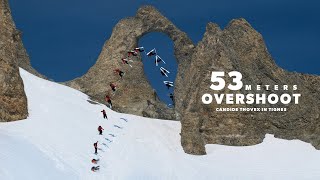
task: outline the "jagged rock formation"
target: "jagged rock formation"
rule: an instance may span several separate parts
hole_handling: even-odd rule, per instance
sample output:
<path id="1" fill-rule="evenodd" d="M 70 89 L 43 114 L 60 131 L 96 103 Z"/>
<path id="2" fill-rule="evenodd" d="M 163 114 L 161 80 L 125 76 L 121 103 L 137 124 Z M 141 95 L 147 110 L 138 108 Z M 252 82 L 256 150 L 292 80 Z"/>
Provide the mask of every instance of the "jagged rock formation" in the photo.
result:
<path id="1" fill-rule="evenodd" d="M 23 82 L 20 76 L 19 71 L 18 64 L 18 60 L 21 55 L 20 33 L 16 28 L 14 23 L 12 19 L 10 9 L 7 0 L 0 0 L 0 121 L 9 121 L 18 120 L 26 118 L 28 114 L 27 103 L 27 99 L 24 90 Z"/>
<path id="2" fill-rule="evenodd" d="M 262 142 L 265 134 L 270 133 L 278 137 L 286 139 L 299 139 L 310 143 L 318 149 L 320 149 L 320 140 L 319 136 L 320 132 L 320 77 L 287 72 L 276 65 L 268 52 L 261 35 L 251 27 L 249 23 L 243 19 L 238 19 L 230 22 L 226 28 L 222 30 L 215 24 L 209 23 L 205 34 L 202 40 L 197 46 L 192 57 L 192 62 L 188 69 L 182 70 L 188 72 L 189 76 L 185 76 L 180 83 L 190 88 L 185 91 L 181 89 L 176 89 L 174 93 L 179 94 L 180 98 L 176 99 L 177 105 L 176 109 L 181 116 L 180 120 L 182 125 L 181 140 L 184 149 L 187 153 L 198 154 L 205 154 L 205 144 L 248 145 L 252 145 Z M 249 92 L 255 94 L 267 94 L 274 93 L 280 95 L 284 93 L 302 93 L 299 104 L 293 104 L 280 106 L 288 108 L 288 112 L 216 112 L 214 108 L 223 106 L 213 103 L 205 106 L 201 101 L 202 95 L 206 93 L 232 93 L 234 94 L 239 93 L 248 94 L 243 89 L 237 92 L 233 92 L 229 90 L 214 91 L 209 88 L 211 84 L 210 80 L 212 71 L 220 71 L 229 72 L 235 70 L 241 72 L 243 76 L 243 83 L 249 85 L 279 85 L 279 90 L 269 90 L 264 89 L 259 91 L 254 88 Z M 281 85 L 298 85 L 298 90 L 294 92 L 289 87 L 289 91 L 281 90 Z M 228 107 L 255 107 L 252 105 L 224 105 Z M 280 107 L 274 105 L 260 105 L 257 107 Z"/>
<path id="3" fill-rule="evenodd" d="M 143 64 L 140 58 L 133 58 L 132 68 L 121 63 L 121 58 L 127 57 L 127 51 L 137 47 L 139 38 L 149 32 L 162 32 L 168 35 L 174 41 L 175 54 L 179 62 L 187 62 L 179 64 L 179 69 L 184 69 L 185 65 L 189 64 L 190 60 L 187 58 L 191 50 L 194 46 L 189 38 L 166 18 L 159 13 L 156 9 L 150 6 L 146 6 L 139 9 L 135 17 L 127 18 L 120 21 L 114 28 L 111 36 L 104 46 L 96 64 L 83 76 L 65 84 L 84 92 L 91 96 L 95 100 L 103 102 L 106 94 L 111 94 L 111 89 L 108 84 L 115 82 L 118 86 L 117 94 L 112 97 L 114 109 L 120 112 L 128 113 L 156 118 L 171 119 L 175 119 L 174 111 L 168 108 L 156 98 L 151 87 L 144 75 Z M 126 73 L 122 80 L 112 71 L 118 67 Z M 147 108 L 147 100 L 149 100 L 154 104 Z"/>
<path id="4" fill-rule="evenodd" d="M 289 73 L 280 68 L 275 64 L 267 50 L 261 35 L 252 28 L 249 23 L 242 19 L 233 20 L 223 31 L 215 24 L 211 23 L 207 24 L 207 30 L 201 42 L 195 47 L 189 38 L 154 8 L 150 6 L 146 6 L 139 9 L 135 17 L 123 19 L 116 25 L 110 38 L 105 44 L 97 62 L 85 75 L 66 84 L 87 93 L 95 100 L 104 102 L 104 96 L 110 92 L 109 82 L 116 82 L 119 88 L 114 98 L 114 106 L 117 111 L 156 118 L 175 119 L 180 120 L 182 125 L 181 136 L 181 142 L 185 152 L 193 154 L 205 154 L 205 144 L 214 143 L 232 145 L 253 145 L 261 142 L 266 133 L 272 133 L 279 137 L 287 139 L 300 139 L 313 144 L 316 148 L 320 148 L 320 141 L 319 114 L 319 93 L 320 81 L 318 76 L 304 75 L 297 73 Z M 240 112 L 232 112 L 224 113 L 215 111 L 216 104 L 204 105 L 201 101 L 201 96 L 205 93 L 214 93 L 209 89 L 211 72 L 220 70 L 227 72 L 236 70 L 242 73 L 244 84 L 279 85 L 298 85 L 298 90 L 294 93 L 301 93 L 300 103 L 296 105 L 289 104 L 287 112 L 264 113 Z M 137 46 L 138 39 L 148 32 L 162 32 L 168 35 L 174 42 L 174 51 L 178 64 L 178 72 L 175 84 L 175 112 L 167 108 L 155 98 L 152 90 L 143 73 L 142 63 L 140 58 L 134 60 L 133 68 L 121 64 L 120 59 L 126 56 L 126 52 Z M 119 80 L 118 76 L 113 74 L 112 70 L 119 67 L 127 73 L 123 80 Z M 249 93 L 283 94 L 284 90 L 272 91 L 263 90 L 258 91 L 254 89 Z M 151 100 L 154 106 L 147 108 L 147 100 Z M 242 105 L 236 107 L 254 107 L 251 105 Z M 227 89 L 217 93 L 230 93 Z M 246 94 L 243 89 L 237 92 Z M 291 89 L 286 93 L 292 93 Z M 263 107 L 271 107 L 269 104 Z"/>

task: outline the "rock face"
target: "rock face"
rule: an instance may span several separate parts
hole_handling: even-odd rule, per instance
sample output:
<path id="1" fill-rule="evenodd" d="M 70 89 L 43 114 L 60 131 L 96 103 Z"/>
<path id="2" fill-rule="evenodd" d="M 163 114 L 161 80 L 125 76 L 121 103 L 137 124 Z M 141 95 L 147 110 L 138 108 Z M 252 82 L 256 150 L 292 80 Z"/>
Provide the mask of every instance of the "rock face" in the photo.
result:
<path id="1" fill-rule="evenodd" d="M 21 54 L 20 33 L 16 28 L 14 23 L 12 19 L 10 9 L 7 0 L 0 0 L 0 65 L 0 121 L 11 121 L 23 119 L 28 116 L 27 99 L 24 90 L 23 82 L 19 74 L 18 61 Z"/>
<path id="2" fill-rule="evenodd" d="M 253 145 L 262 142 L 265 134 L 270 133 L 278 137 L 286 139 L 299 139 L 310 143 L 318 149 L 320 149 L 320 116 L 319 118 L 320 110 L 320 77 L 287 72 L 277 66 L 272 59 L 264 43 L 262 36 L 251 27 L 248 22 L 243 19 L 238 19 L 230 22 L 226 28 L 222 30 L 215 24 L 209 23 L 205 34 L 202 40 L 197 46 L 193 54 L 191 64 L 188 69 L 183 69 L 190 75 L 184 77 L 180 83 L 190 88 L 186 90 L 176 88 L 175 93 L 180 95 L 176 100 L 176 110 L 179 115 L 182 126 L 181 136 L 182 136 L 181 142 L 185 152 L 195 154 L 205 154 L 205 144 L 219 144 L 243 146 L 244 145 Z M 242 82 L 247 85 L 279 85 L 279 90 L 269 90 L 264 89 L 259 91 L 253 87 L 250 93 L 255 94 L 267 94 L 274 93 L 280 95 L 284 93 L 299 93 L 302 95 L 299 104 L 290 104 L 286 106 L 281 106 L 287 108 L 288 112 L 216 112 L 215 107 L 224 107 L 215 103 L 208 105 L 204 105 L 201 101 L 202 95 L 206 93 L 216 93 L 220 94 L 230 93 L 234 94 L 238 93 L 249 94 L 244 89 L 237 92 L 230 92 L 230 90 L 213 91 L 209 88 L 211 84 L 210 80 L 212 71 L 222 71 L 226 72 L 235 71 L 241 72 L 243 76 Z M 293 92 L 292 88 L 287 91 L 281 90 L 281 85 L 298 85 L 298 90 Z M 232 106 L 228 105 L 227 107 L 254 107 L 254 105 L 236 105 Z M 259 107 L 278 107 L 274 105 L 259 105 Z"/>
<path id="3" fill-rule="evenodd" d="M 278 137 L 288 139 L 299 139 L 308 142 L 320 150 L 320 128 L 319 124 L 320 104 L 320 77 L 287 72 L 277 66 L 268 52 L 261 35 L 257 32 L 243 19 L 232 20 L 223 31 L 215 24 L 209 23 L 205 34 L 201 42 L 195 47 L 189 38 L 154 8 L 150 6 L 146 6 L 139 9 L 135 17 L 123 19 L 116 25 L 110 38 L 105 44 L 96 64 L 83 76 L 71 81 L 66 84 L 91 96 L 93 100 L 104 102 L 105 94 L 111 94 L 110 83 L 116 83 L 118 87 L 116 94 L 112 97 L 115 111 L 156 118 L 180 120 L 182 125 L 181 134 L 181 142 L 185 152 L 192 154 L 205 154 L 205 144 L 213 143 L 240 146 L 261 143 L 266 133 L 271 133 Z M 240 71 L 243 75 L 243 84 L 250 85 L 297 85 L 299 89 L 293 92 L 303 94 L 298 105 L 292 104 L 285 106 L 288 110 L 287 112 L 278 112 L 270 113 L 234 112 L 222 113 L 214 110 L 218 106 L 214 103 L 207 105 L 202 104 L 201 98 L 204 93 L 236 93 L 225 90 L 214 92 L 210 89 L 211 71 Z M 140 57 L 133 59 L 132 68 L 121 63 L 121 58 L 126 57 L 128 51 L 137 46 L 139 38 L 150 32 L 161 32 L 166 34 L 174 41 L 174 51 L 178 64 L 178 72 L 175 84 L 175 110 L 169 109 L 155 97 L 152 89 L 144 76 L 142 63 Z M 288 91 L 278 90 L 268 90 L 264 89 L 259 91 L 254 88 L 249 92 L 253 94 L 292 93 L 292 88 Z M 127 73 L 122 80 L 112 71 L 118 67 Z M 239 105 L 235 107 L 255 107 L 251 105 Z M 147 100 L 151 101 L 153 105 L 148 108 Z M 244 89 L 237 92 L 247 94 Z M 274 107 L 268 105 L 258 107 Z"/>
<path id="4" fill-rule="evenodd" d="M 156 9 L 150 6 L 146 6 L 139 9 L 135 17 L 127 18 L 120 21 L 114 28 L 110 39 L 105 43 L 101 53 L 95 65 L 83 76 L 67 83 L 66 84 L 90 95 L 92 99 L 101 102 L 105 102 L 104 98 L 106 94 L 112 94 L 109 84 L 114 83 L 119 87 L 115 95 L 111 97 L 113 102 L 113 109 L 118 111 L 147 117 L 167 119 L 175 119 L 174 110 L 168 108 L 156 98 L 152 89 L 144 75 L 143 64 L 140 57 L 133 59 L 132 68 L 127 65 L 122 64 L 121 59 L 126 57 L 128 51 L 138 46 L 138 41 L 140 37 L 150 32 L 161 32 L 166 34 L 174 41 L 175 54 L 179 62 L 187 62 L 179 64 L 179 69 L 183 69 L 185 64 L 189 64 L 191 59 L 188 59 L 189 51 L 195 47 L 189 38 L 166 18 L 159 13 Z M 119 68 L 126 73 L 122 80 L 120 77 L 112 71 L 117 68 Z M 151 101 L 152 105 L 148 108 L 147 100 Z"/>

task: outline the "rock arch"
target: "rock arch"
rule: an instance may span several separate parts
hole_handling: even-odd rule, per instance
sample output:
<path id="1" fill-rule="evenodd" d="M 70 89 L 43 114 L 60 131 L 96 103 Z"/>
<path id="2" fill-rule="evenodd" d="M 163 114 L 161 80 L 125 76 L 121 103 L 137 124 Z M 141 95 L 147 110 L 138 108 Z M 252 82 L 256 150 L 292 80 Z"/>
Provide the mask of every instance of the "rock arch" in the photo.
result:
<path id="1" fill-rule="evenodd" d="M 113 98 L 114 109 L 120 112 L 128 113 L 155 118 L 176 119 L 174 111 L 166 107 L 166 105 L 154 99 L 154 94 L 152 89 L 143 73 L 143 65 L 140 58 L 134 59 L 133 68 L 125 66 L 121 63 L 121 58 L 125 57 L 128 50 L 132 49 L 138 45 L 138 40 L 144 35 L 151 32 L 159 32 L 167 34 L 172 40 L 174 44 L 174 51 L 178 64 L 178 69 L 186 69 L 191 63 L 190 57 L 193 51 L 194 47 L 192 42 L 185 33 L 180 30 L 171 22 L 152 6 L 142 6 L 137 12 L 135 17 L 126 18 L 121 20 L 114 28 L 111 36 L 104 45 L 101 53 L 95 65 L 89 69 L 87 73 L 81 77 L 66 83 L 67 85 L 86 93 L 99 102 L 104 102 L 104 96 L 110 92 L 109 83 L 114 81 L 119 87 L 116 94 Z M 122 81 L 112 72 L 116 68 L 121 68 L 127 73 Z M 176 82 L 184 76 L 183 71 L 178 71 Z M 149 100 L 155 105 L 150 108 L 147 108 L 147 100 Z M 175 89 L 181 88 L 181 84 L 177 83 Z"/>

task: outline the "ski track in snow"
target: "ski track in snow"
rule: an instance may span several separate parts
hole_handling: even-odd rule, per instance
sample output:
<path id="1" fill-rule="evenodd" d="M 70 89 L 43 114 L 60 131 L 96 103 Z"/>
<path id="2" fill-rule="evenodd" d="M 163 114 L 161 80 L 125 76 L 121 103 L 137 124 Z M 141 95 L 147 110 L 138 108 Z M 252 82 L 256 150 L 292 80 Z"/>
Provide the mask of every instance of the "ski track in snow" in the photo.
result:
<path id="1" fill-rule="evenodd" d="M 309 179 L 320 179 L 320 151 L 315 150 L 310 144 L 297 140 L 284 140 L 275 138 L 271 135 L 267 135 L 263 143 L 254 146 L 242 147 L 237 147 L 218 145 L 206 145 L 208 156 L 196 156 L 185 154 L 180 144 L 180 123 L 175 121 L 157 120 L 113 112 L 105 106 L 100 104 L 94 105 L 87 102 L 88 96 L 71 88 L 41 79 L 30 74 L 22 69 L 20 69 L 28 98 L 29 116 L 26 120 L 0 124 L 0 180 L 73 180 L 132 179 L 179 179 L 183 180 L 194 179 Z M 96 172 L 90 171 L 92 158 L 99 158 L 100 171 Z M 98 155 L 94 154 L 93 142 L 99 141 Z M 105 129 L 103 135 L 98 135 L 97 128 L 100 125 Z M 102 108 L 106 110 L 109 120 L 104 119 L 101 112 Z M 113 125 L 123 127 L 121 130 Z M 113 142 L 108 142 L 105 138 L 109 139 Z M 126 118 L 127 122 L 120 118 Z M 104 146 L 104 142 L 108 147 Z"/>

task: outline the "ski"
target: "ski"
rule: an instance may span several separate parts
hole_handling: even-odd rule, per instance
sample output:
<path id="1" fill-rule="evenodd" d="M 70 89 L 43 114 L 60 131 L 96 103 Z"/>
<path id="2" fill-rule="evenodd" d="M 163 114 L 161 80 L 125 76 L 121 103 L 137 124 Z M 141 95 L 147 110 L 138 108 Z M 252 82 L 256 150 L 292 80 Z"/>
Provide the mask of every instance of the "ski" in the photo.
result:
<path id="1" fill-rule="evenodd" d="M 124 118 L 120 118 L 120 119 L 126 121 L 124 122 L 128 122 L 128 120 Z"/>

